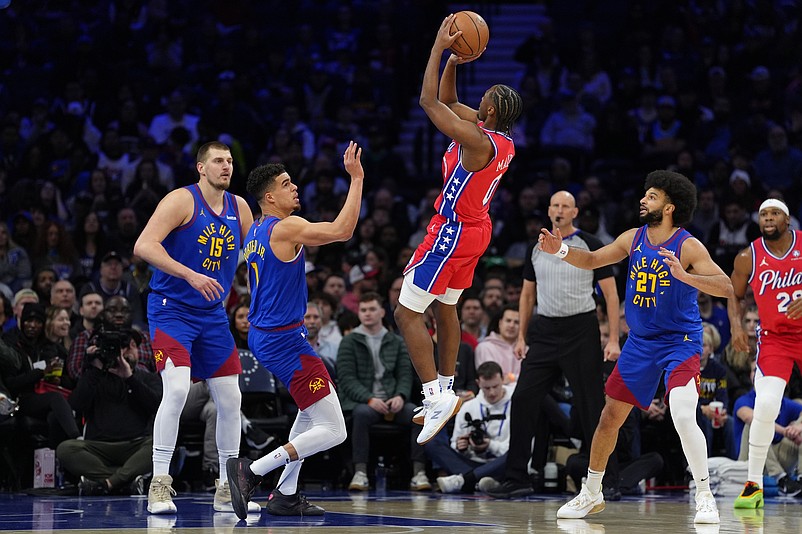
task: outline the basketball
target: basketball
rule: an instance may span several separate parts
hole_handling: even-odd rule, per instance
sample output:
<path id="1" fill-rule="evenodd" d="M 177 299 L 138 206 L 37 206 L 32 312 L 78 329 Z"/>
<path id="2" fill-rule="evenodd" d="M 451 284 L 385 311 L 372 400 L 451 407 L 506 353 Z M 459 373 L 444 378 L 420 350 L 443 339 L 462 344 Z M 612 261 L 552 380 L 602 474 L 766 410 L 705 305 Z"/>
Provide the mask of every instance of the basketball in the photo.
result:
<path id="1" fill-rule="evenodd" d="M 450 36 L 459 31 L 463 31 L 462 35 L 453 43 L 450 49 L 454 54 L 464 58 L 471 58 L 477 56 L 484 50 L 488 43 L 489 39 L 489 29 L 487 24 L 483 18 L 477 13 L 470 11 L 459 11 L 456 15 L 449 30 Z"/>

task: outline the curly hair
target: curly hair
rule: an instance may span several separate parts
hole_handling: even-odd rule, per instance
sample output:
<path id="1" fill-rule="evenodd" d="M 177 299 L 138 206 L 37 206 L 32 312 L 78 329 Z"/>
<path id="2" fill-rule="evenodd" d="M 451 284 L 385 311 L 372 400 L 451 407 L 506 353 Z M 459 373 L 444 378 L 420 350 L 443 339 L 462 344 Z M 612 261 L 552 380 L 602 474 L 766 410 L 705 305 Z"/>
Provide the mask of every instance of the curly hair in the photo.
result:
<path id="1" fill-rule="evenodd" d="M 669 202 L 675 206 L 673 214 L 673 223 L 678 226 L 683 226 L 687 224 L 691 221 L 697 205 L 697 195 L 696 188 L 692 182 L 685 176 L 676 172 L 665 170 L 657 170 L 649 173 L 646 178 L 644 190 L 654 188 L 663 191 L 667 196 Z"/>

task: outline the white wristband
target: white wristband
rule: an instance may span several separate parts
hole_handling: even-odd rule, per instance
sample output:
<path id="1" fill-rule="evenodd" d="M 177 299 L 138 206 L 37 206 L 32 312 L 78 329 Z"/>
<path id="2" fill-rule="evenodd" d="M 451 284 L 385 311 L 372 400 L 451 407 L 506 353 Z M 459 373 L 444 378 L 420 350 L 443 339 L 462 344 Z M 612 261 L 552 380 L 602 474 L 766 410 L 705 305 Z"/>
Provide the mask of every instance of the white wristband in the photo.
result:
<path id="1" fill-rule="evenodd" d="M 554 255 L 561 259 L 564 259 L 567 255 L 569 250 L 569 246 L 565 243 L 561 243 L 561 245 L 558 251 L 554 253 Z"/>

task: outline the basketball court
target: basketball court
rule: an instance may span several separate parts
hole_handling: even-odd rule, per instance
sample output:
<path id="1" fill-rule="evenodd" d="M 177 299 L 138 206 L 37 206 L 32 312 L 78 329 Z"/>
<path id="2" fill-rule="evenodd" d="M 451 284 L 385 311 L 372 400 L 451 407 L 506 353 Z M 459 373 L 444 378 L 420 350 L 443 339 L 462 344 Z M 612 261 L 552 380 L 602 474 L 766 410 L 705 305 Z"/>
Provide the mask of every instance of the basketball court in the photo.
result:
<path id="1" fill-rule="evenodd" d="M 482 495 L 454 496 L 431 492 L 422 493 L 390 491 L 385 494 L 309 491 L 309 500 L 328 510 L 323 517 L 282 517 L 253 514 L 241 522 L 232 513 L 215 513 L 212 508 L 212 494 L 181 494 L 175 500 L 179 513 L 173 516 L 155 516 L 148 514 L 146 496 L 90 497 L 32 496 L 21 494 L 0 494 L 0 530 L 8 532 L 100 532 L 168 534 L 185 532 L 222 534 L 235 532 L 304 533 L 345 532 L 364 533 L 517 533 L 526 532 L 549 533 L 620 533 L 679 534 L 752 533 L 781 534 L 802 532 L 802 500 L 786 497 L 767 499 L 765 510 L 740 511 L 737 515 L 732 507 L 732 497 L 717 498 L 721 516 L 721 525 L 693 525 L 694 508 L 687 492 L 649 494 L 641 498 L 627 497 L 621 501 L 608 503 L 606 510 L 585 520 L 556 520 L 556 511 L 569 496 L 536 496 L 525 499 L 506 501 L 494 500 Z M 267 494 L 259 492 L 256 499 L 263 504 Z"/>

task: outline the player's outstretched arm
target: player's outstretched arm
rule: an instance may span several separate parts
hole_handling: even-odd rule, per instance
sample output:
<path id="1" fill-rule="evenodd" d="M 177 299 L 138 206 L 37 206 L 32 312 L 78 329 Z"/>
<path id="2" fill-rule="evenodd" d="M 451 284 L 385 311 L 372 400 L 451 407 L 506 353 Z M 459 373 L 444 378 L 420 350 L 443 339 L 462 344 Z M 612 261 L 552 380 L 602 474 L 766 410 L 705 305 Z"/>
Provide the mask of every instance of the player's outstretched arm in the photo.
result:
<path id="1" fill-rule="evenodd" d="M 557 228 L 553 234 L 548 229 L 543 228 L 539 237 L 539 246 L 545 253 L 558 254 L 566 262 L 577 267 L 590 270 L 616 263 L 627 257 L 637 229 L 632 229 L 623 233 L 612 243 L 593 251 L 588 251 L 563 245 L 561 232 Z"/>
<path id="2" fill-rule="evenodd" d="M 363 188 L 364 172 L 361 162 L 362 149 L 352 140 L 343 155 L 344 167 L 351 177 L 351 184 L 344 205 L 335 220 L 331 222 L 324 222 L 312 223 L 300 217 L 290 216 L 275 225 L 272 239 L 312 246 L 328 244 L 339 241 L 346 241 L 351 238 L 359 218 Z"/>
<path id="3" fill-rule="evenodd" d="M 683 242 L 680 256 L 682 260 L 678 259 L 673 251 L 661 248 L 659 254 L 663 257 L 663 261 L 669 266 L 671 273 L 676 279 L 712 296 L 728 298 L 733 295 L 733 286 L 731 280 L 711 258 L 709 252 L 700 241 L 695 238 L 688 238 Z"/>
<path id="4" fill-rule="evenodd" d="M 185 280 L 208 300 L 213 300 L 223 295 L 225 291 L 219 283 L 214 279 L 196 272 L 172 258 L 161 243 L 171 231 L 185 223 L 192 217 L 193 205 L 192 193 L 182 188 L 173 191 L 166 195 L 159 204 L 134 245 L 134 254 L 142 258 L 151 265 L 168 274 Z"/>

